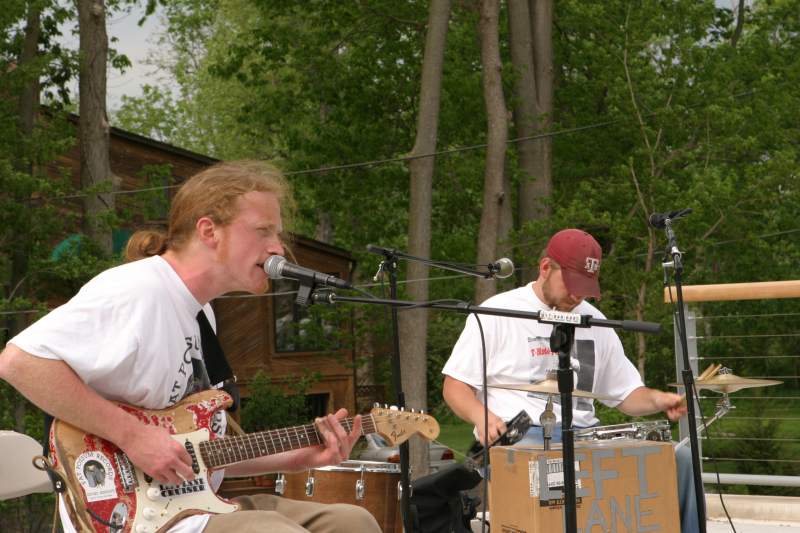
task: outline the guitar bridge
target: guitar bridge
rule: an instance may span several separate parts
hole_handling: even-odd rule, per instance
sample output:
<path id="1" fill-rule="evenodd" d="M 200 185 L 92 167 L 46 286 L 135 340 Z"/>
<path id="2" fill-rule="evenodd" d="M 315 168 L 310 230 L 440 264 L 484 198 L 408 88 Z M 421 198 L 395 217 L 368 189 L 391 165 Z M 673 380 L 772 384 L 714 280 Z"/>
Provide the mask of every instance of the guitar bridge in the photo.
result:
<path id="1" fill-rule="evenodd" d="M 120 475 L 120 479 L 124 493 L 132 493 L 136 488 L 138 483 L 135 475 L 135 471 L 132 464 L 126 454 L 119 452 L 114 454 L 114 457 L 117 468 Z"/>

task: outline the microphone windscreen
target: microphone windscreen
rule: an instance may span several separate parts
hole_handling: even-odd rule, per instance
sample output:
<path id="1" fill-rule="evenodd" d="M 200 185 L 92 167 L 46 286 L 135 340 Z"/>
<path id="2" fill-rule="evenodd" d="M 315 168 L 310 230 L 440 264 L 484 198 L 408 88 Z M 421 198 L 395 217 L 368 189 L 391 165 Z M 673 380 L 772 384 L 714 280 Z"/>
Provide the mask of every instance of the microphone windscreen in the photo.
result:
<path id="1" fill-rule="evenodd" d="M 272 279 L 283 279 L 282 270 L 283 264 L 287 261 L 283 256 L 274 255 L 269 257 L 267 261 L 264 265 L 264 269 L 269 277 Z"/>
<path id="2" fill-rule="evenodd" d="M 507 278 L 513 274 L 515 269 L 513 262 L 508 258 L 500 258 L 496 263 L 497 267 L 497 272 L 495 273 L 495 277 L 501 279 Z"/>

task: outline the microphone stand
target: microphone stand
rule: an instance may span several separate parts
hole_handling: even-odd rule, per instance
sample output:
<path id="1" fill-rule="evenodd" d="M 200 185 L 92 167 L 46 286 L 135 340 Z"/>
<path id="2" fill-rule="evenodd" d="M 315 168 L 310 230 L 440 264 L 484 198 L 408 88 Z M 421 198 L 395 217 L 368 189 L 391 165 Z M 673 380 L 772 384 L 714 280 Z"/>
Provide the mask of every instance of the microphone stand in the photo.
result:
<path id="1" fill-rule="evenodd" d="M 701 533 L 706 533 L 706 514 L 704 488 L 702 480 L 697 426 L 695 411 L 694 388 L 694 380 L 688 354 L 688 342 L 686 334 L 686 322 L 682 290 L 682 275 L 683 271 L 682 254 L 678 248 L 675 235 L 672 229 L 672 219 L 666 218 L 664 227 L 668 242 L 666 250 L 666 257 L 672 256 L 672 261 L 662 263 L 666 275 L 667 268 L 674 267 L 674 278 L 677 298 L 678 314 L 678 330 L 683 362 L 682 378 L 687 397 L 687 411 L 689 435 L 698 520 Z"/>
<path id="2" fill-rule="evenodd" d="M 574 447 L 574 431 L 572 427 L 573 412 L 572 407 L 572 392 L 574 388 L 574 376 L 572 368 L 570 355 L 574 341 L 575 326 L 571 324 L 555 324 L 550 339 L 550 349 L 558 354 L 558 360 L 557 379 L 561 402 L 563 471 L 565 502 L 564 508 L 565 530 L 570 533 L 577 531 L 577 497 L 575 488 Z"/>
<path id="3" fill-rule="evenodd" d="M 486 271 L 482 272 L 446 262 L 438 261 L 415 256 L 396 250 L 370 244 L 366 246 L 369 252 L 384 256 L 384 260 L 380 266 L 378 272 L 384 271 L 389 273 L 391 300 L 397 301 L 397 258 L 414 261 L 438 268 L 489 279 L 493 278 L 498 272 L 498 268 L 493 264 L 487 265 Z M 399 448 L 401 477 L 400 481 L 402 517 L 405 531 L 411 532 L 416 517 L 411 516 L 410 498 L 411 494 L 410 484 L 409 443 L 405 440 Z M 397 306 L 391 305 L 391 318 L 393 334 L 393 349 L 392 358 L 393 384 L 396 392 L 398 408 L 402 408 L 406 405 L 402 388 L 399 340 L 398 312 Z"/>
<path id="4" fill-rule="evenodd" d="M 414 518 L 411 514 L 410 497 L 409 444 L 407 440 L 399 445 L 400 465 L 400 494 L 402 517 L 404 530 L 408 532 L 413 531 Z M 391 312 L 391 319 L 393 338 L 393 344 L 391 360 L 392 372 L 392 381 L 396 397 L 395 401 L 398 408 L 403 409 L 405 405 L 405 399 L 402 384 L 399 337 L 398 309 L 392 305 Z M 390 296 L 391 300 L 397 300 L 397 259 L 400 255 L 397 251 L 374 247 L 370 246 L 370 251 L 384 255 L 384 258 L 378 270 L 389 273 Z"/>
<path id="5" fill-rule="evenodd" d="M 569 357 L 574 339 L 574 328 L 600 326 L 647 333 L 657 333 L 660 329 L 660 324 L 637 321 L 619 321 L 596 318 L 590 315 L 582 315 L 552 311 L 531 312 L 474 306 L 466 302 L 460 302 L 456 304 L 439 301 L 419 302 L 339 296 L 329 290 L 312 293 L 311 302 L 333 304 L 340 301 L 345 302 L 388 305 L 395 311 L 399 308 L 415 308 L 422 307 L 449 310 L 467 314 L 473 313 L 536 320 L 540 322 L 554 324 L 554 330 L 551 336 L 551 346 L 558 347 L 559 359 L 558 381 L 562 404 L 562 420 L 564 488 L 564 508 L 566 533 L 577 533 L 574 441 L 572 426 L 572 384 L 574 379 Z"/>

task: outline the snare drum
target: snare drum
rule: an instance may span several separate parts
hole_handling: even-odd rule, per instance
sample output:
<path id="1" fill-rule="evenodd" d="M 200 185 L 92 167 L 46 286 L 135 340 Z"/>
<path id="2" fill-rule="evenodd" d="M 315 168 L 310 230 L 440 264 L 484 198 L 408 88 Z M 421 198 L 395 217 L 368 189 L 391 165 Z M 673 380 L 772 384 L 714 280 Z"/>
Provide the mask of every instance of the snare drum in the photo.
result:
<path id="1" fill-rule="evenodd" d="M 313 501 L 321 503 L 348 503 L 363 507 L 373 515 L 385 533 L 402 532 L 398 491 L 400 476 L 399 464 L 369 461 L 345 461 L 339 465 L 318 468 L 304 472 L 278 475 L 275 484 L 275 492 L 291 499 Z"/>
<path id="2" fill-rule="evenodd" d="M 666 420 L 660 420 L 656 421 L 636 422 L 632 423 L 591 427 L 575 431 L 575 440 L 579 441 L 609 440 L 622 439 L 645 440 L 669 442 L 671 438 L 670 423 Z"/>

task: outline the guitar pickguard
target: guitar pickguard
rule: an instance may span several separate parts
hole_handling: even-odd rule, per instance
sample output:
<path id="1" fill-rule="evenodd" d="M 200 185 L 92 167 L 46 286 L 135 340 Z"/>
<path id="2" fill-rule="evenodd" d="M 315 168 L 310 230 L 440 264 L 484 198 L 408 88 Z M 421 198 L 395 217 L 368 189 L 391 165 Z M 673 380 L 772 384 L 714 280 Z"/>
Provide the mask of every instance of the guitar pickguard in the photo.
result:
<path id="1" fill-rule="evenodd" d="M 139 517 L 135 533 L 150 533 L 171 525 L 176 521 L 192 514 L 213 513 L 226 513 L 235 511 L 238 507 L 219 498 L 211 487 L 208 470 L 197 452 L 198 444 L 209 440 L 209 430 L 204 428 L 197 431 L 173 436 L 175 440 L 185 447 L 192 457 L 195 479 L 186 481 L 178 485 L 166 485 L 150 480 L 141 472 L 137 472 L 138 486 L 136 490 L 137 502 L 136 516 Z"/>

